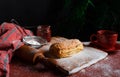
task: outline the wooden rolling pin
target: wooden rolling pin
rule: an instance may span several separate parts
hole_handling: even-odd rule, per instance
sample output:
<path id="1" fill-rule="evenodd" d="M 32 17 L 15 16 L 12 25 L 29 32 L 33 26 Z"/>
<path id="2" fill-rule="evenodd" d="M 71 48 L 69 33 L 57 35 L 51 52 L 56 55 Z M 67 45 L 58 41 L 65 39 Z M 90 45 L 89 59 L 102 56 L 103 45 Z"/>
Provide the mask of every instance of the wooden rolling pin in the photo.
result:
<path id="1" fill-rule="evenodd" d="M 41 50 L 38 50 L 29 46 L 25 45 L 23 45 L 23 46 L 19 48 L 19 49 L 15 51 L 14 55 L 25 61 L 31 63 L 35 63 L 39 61 L 37 59 L 39 55 L 39 59 L 44 59 L 45 58 Z"/>
<path id="2" fill-rule="evenodd" d="M 57 68 L 61 69 L 61 67 L 57 66 L 56 65 L 56 61 L 54 59 L 45 57 L 42 50 L 38 50 L 29 46 L 25 45 L 24 45 L 21 47 L 17 50 L 16 50 L 14 55 L 18 57 L 22 60 L 23 60 L 28 63 L 29 62 L 31 64 L 35 64 L 40 63 L 48 67 L 49 68 L 53 68 L 51 69 L 55 68 L 53 69 L 59 69 Z M 64 71 L 59 71 L 62 72 Z"/>

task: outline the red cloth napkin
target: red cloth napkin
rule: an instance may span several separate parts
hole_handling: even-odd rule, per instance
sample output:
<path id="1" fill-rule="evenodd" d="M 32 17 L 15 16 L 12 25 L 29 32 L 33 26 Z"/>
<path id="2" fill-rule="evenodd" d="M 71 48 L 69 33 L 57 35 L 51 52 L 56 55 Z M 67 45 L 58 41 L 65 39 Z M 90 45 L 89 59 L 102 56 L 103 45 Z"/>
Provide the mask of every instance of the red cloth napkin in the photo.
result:
<path id="1" fill-rule="evenodd" d="M 1 24 L 0 27 L 0 77 L 9 77 L 9 64 L 10 62 L 14 51 L 23 45 L 25 44 L 22 42 L 22 38 L 25 36 L 30 35 L 28 36 L 32 36 L 34 34 L 29 30 L 25 29 L 21 27 L 20 26 L 13 23 L 9 23 L 5 22 Z"/>

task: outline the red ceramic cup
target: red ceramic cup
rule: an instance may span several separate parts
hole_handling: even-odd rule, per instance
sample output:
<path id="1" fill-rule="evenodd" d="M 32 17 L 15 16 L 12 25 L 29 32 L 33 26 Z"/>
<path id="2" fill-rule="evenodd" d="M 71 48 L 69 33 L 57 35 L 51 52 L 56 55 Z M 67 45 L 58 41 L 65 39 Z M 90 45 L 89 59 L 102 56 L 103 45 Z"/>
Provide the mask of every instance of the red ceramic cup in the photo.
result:
<path id="1" fill-rule="evenodd" d="M 92 34 L 90 37 L 90 39 L 91 43 L 96 44 L 98 46 L 99 46 L 105 50 L 114 50 L 115 48 L 116 43 L 118 36 L 118 34 L 116 32 L 108 30 L 99 30 L 99 32 L 98 30 L 96 34 Z"/>

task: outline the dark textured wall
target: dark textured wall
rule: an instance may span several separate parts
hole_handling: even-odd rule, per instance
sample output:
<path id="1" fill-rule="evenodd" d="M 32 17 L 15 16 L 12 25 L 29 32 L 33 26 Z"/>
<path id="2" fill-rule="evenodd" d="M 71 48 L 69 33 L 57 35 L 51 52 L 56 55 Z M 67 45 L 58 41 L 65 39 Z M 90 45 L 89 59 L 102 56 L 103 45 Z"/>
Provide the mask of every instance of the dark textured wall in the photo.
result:
<path id="1" fill-rule="evenodd" d="M 61 11 L 63 4 L 62 0 L 59 1 L 55 0 L 0 0 L 0 24 L 4 22 L 9 22 L 12 20 L 10 19 L 15 19 L 20 25 L 31 30 L 35 33 L 36 31 L 36 27 L 41 24 L 50 24 L 50 25 L 55 23 L 57 18 L 57 16 L 59 12 L 60 11 Z M 54 28 L 53 30 L 55 30 Z"/>
<path id="2" fill-rule="evenodd" d="M 52 29 L 52 33 L 53 35 L 57 35 L 64 36 L 70 38 L 79 38 L 79 39 L 84 41 L 89 40 L 90 35 L 100 29 L 108 29 L 120 32 L 120 13 L 119 9 L 120 5 L 119 6 L 120 1 L 118 0 L 90 0 L 93 2 L 94 6 L 88 5 L 87 3 L 89 0 L 49 0 L 0 0 L 0 23 L 4 22 L 5 21 L 9 22 L 12 19 L 16 19 L 19 23 L 20 25 L 32 30 L 32 31 L 36 32 L 36 27 L 41 24 L 50 24 Z M 82 17 L 82 15 L 84 12 L 84 16 L 85 17 L 79 19 L 80 15 Z M 85 8 L 88 10 L 84 11 L 83 11 L 81 10 Z M 65 4 L 64 2 L 66 2 L 66 6 Z M 84 4 L 85 1 L 85 6 Z M 83 3 L 83 7 L 82 5 Z"/>
<path id="3" fill-rule="evenodd" d="M 0 23 L 1 23 L 5 21 L 9 21 L 13 18 L 17 20 L 21 25 L 33 25 L 31 26 L 40 24 L 53 23 L 55 21 L 55 17 L 57 13 L 57 10 L 59 10 L 59 5 L 61 5 L 61 1 L 51 0 L 0 0 Z"/>

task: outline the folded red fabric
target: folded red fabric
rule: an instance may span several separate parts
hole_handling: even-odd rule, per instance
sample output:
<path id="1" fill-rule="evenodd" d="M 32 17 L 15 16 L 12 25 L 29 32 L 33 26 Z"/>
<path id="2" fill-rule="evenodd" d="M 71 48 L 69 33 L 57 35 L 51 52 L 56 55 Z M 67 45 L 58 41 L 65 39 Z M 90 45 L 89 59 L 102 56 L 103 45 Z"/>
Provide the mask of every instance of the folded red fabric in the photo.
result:
<path id="1" fill-rule="evenodd" d="M 33 34 L 30 30 L 25 29 L 21 27 L 20 26 L 13 23 L 9 23 L 5 22 L 1 24 L 0 27 L 0 77 L 9 77 L 9 64 L 11 60 L 12 56 L 12 53 L 17 49 L 23 45 L 25 44 L 22 42 L 22 38 L 29 35 L 30 36 L 34 35 Z"/>

